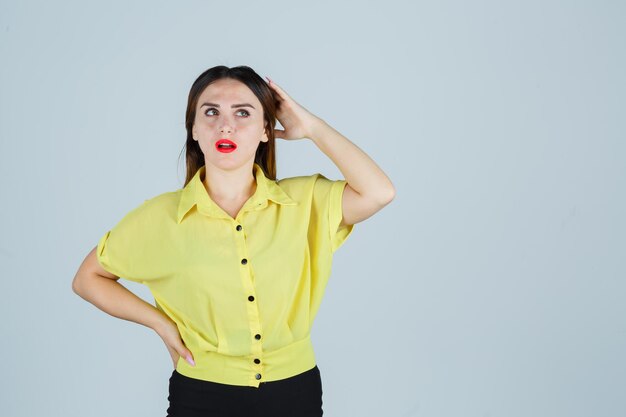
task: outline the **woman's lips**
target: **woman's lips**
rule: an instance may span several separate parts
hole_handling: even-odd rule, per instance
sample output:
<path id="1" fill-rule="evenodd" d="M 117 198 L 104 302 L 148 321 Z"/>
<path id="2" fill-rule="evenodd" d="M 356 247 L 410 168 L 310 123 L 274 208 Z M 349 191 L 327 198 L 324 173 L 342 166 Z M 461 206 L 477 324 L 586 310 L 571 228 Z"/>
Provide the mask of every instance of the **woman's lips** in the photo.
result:
<path id="1" fill-rule="evenodd" d="M 216 142 L 215 146 L 217 150 L 218 151 L 224 153 L 229 153 L 234 151 L 237 147 L 235 143 L 230 140 L 226 139 L 221 139 Z M 232 145 L 230 146 L 224 146 L 220 147 L 221 144 L 228 145 Z"/>

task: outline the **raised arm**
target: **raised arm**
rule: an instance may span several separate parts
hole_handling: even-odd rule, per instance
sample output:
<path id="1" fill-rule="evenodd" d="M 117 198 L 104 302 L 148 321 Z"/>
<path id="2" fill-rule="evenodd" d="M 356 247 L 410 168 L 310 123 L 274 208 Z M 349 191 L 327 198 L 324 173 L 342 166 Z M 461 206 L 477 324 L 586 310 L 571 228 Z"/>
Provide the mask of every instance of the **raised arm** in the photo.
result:
<path id="1" fill-rule="evenodd" d="M 343 192 L 342 207 L 343 217 L 341 225 L 358 223 L 370 217 L 392 201 L 395 196 L 395 188 L 387 176 L 368 155 L 348 139 L 320 118 L 311 128 L 311 134 L 310 139 L 317 145 L 319 149 L 331 159 L 343 174 L 347 182 Z"/>
<path id="2" fill-rule="evenodd" d="M 342 208 L 343 214 L 342 225 L 358 223 L 370 217 L 392 201 L 395 196 L 395 188 L 388 177 L 366 153 L 320 118 L 314 115 L 296 102 L 272 80 L 268 78 L 270 86 L 277 95 L 279 104 L 277 111 L 277 117 L 284 129 L 275 129 L 276 137 L 288 140 L 304 138 L 309 138 L 317 145 L 319 149 L 331 159 L 342 173 L 348 184 L 344 188 L 342 200 Z"/>

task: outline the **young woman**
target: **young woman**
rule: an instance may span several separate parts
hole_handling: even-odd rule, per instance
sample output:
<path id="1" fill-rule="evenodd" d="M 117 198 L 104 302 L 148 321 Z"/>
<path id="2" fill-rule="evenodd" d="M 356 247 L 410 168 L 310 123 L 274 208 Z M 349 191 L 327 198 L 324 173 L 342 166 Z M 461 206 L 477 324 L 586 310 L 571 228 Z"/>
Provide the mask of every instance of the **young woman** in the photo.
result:
<path id="1" fill-rule="evenodd" d="M 322 385 L 311 342 L 310 331 L 330 275 L 333 255 L 351 233 L 354 225 L 373 215 L 394 199 L 395 189 L 387 176 L 364 152 L 321 119 L 303 108 L 272 80 L 265 81 L 248 66 L 216 66 L 202 73 L 191 87 L 186 115 L 186 180 L 183 188 L 153 197 L 129 212 L 104 235 L 82 263 L 71 285 L 76 293 L 110 315 L 150 327 L 163 339 L 175 367 L 169 380 L 168 417 L 221 416 L 313 417 L 322 415 Z M 337 165 L 346 180 L 330 180 L 319 173 L 276 180 L 275 138 L 286 140 L 310 139 Z M 155 306 L 146 302 L 117 282 L 120 277 L 147 285 L 155 299 Z M 274 129 L 276 118 L 284 126 L 282 130 Z"/>

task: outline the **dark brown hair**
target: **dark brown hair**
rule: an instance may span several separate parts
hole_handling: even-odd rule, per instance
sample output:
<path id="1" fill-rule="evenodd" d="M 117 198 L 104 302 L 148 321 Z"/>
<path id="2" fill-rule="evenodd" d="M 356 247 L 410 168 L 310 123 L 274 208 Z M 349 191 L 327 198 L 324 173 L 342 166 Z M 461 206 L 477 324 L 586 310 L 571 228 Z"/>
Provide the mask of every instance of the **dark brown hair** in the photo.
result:
<path id="1" fill-rule="evenodd" d="M 277 97 L 267 84 L 252 68 L 245 66 L 228 67 L 221 65 L 210 68 L 202 73 L 193 83 L 189 93 L 185 121 L 187 136 L 184 150 L 186 150 L 186 173 L 185 186 L 205 163 L 204 156 L 198 142 L 193 139 L 192 132 L 198 100 L 203 91 L 212 83 L 220 79 L 229 78 L 237 80 L 247 85 L 260 101 L 262 105 L 266 131 L 268 138 L 268 142 L 260 142 L 255 155 L 255 163 L 259 164 L 268 178 L 272 180 L 276 180 L 275 137 L 274 128 L 276 120 Z"/>

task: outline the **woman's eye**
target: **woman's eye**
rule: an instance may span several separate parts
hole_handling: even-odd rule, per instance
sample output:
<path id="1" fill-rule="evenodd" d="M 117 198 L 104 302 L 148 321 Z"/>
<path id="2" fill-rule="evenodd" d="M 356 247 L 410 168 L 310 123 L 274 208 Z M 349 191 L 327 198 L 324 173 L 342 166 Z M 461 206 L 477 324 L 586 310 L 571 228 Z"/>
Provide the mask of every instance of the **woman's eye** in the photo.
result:
<path id="1" fill-rule="evenodd" d="M 246 117 L 249 117 L 250 115 L 250 113 L 246 110 L 240 110 L 236 113 L 239 113 L 243 112 L 245 114 L 242 116 Z M 217 112 L 217 109 L 213 108 L 211 108 L 207 110 L 205 114 L 208 115 L 212 115 L 214 114 L 209 113 L 213 111 Z"/>

